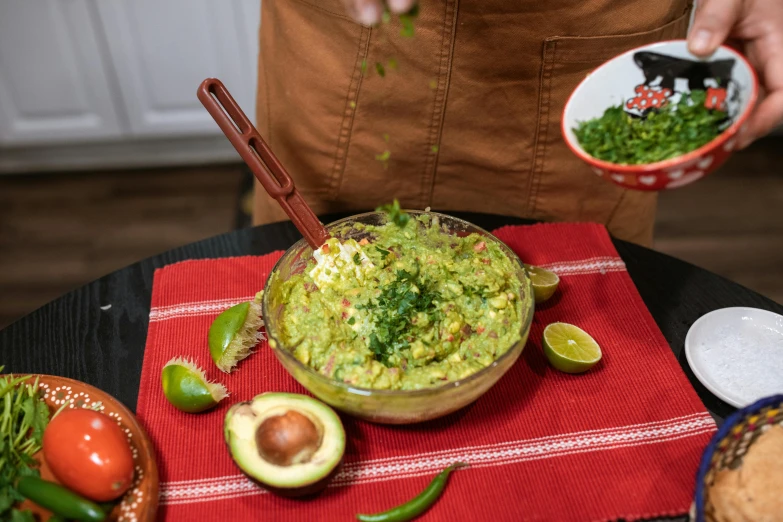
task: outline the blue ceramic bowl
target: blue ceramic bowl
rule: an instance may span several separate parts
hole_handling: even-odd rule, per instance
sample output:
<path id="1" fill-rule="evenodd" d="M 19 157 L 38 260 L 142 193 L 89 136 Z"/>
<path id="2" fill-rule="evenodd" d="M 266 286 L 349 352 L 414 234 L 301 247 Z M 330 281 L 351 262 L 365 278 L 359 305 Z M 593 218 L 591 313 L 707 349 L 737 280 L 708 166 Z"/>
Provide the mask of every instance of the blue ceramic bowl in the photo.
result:
<path id="1" fill-rule="evenodd" d="M 775 395 L 760 400 L 735 412 L 729 416 L 710 442 L 704 452 L 697 475 L 695 501 L 695 522 L 708 522 L 714 520 L 712 505 L 710 501 L 708 489 L 712 484 L 717 471 L 738 466 L 749 448 L 753 445 L 766 426 L 777 424 L 783 425 L 783 395 Z"/>

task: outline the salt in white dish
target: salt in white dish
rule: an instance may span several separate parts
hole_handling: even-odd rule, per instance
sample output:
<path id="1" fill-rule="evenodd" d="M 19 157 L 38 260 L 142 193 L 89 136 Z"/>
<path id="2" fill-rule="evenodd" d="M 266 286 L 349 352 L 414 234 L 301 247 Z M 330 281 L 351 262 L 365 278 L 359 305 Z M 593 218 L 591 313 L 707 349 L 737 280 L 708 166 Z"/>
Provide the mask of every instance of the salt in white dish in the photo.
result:
<path id="1" fill-rule="evenodd" d="M 687 360 L 695 375 L 704 386 L 720 399 L 738 408 L 744 407 L 763 397 L 783 393 L 783 316 L 764 310 L 745 307 L 734 307 L 716 310 L 701 317 L 689 329 L 685 342 L 685 352 Z"/>

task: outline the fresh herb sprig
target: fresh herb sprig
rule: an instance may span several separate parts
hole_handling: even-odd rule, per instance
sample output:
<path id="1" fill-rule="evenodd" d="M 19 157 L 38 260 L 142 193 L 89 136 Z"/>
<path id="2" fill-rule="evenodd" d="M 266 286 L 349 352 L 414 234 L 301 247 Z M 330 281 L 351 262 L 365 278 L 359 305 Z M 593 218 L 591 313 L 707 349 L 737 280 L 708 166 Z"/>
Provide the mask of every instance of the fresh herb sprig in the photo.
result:
<path id="1" fill-rule="evenodd" d="M 580 123 L 573 130 L 582 148 L 593 157 L 613 163 L 630 165 L 639 164 L 647 164 L 674 158 L 692 151 L 709 142 L 720 134 L 727 117 L 726 111 L 705 108 L 706 92 L 701 90 L 694 90 L 688 95 L 683 95 L 678 103 L 666 105 L 659 109 L 651 110 L 643 119 L 626 114 L 622 105 L 608 108 L 601 117 Z"/>
<path id="2" fill-rule="evenodd" d="M 395 198 L 392 203 L 380 206 L 376 208 L 376 212 L 382 212 L 387 214 L 388 221 L 393 223 L 399 227 L 404 228 L 410 220 L 410 215 L 401 209 L 399 201 Z"/>
<path id="3" fill-rule="evenodd" d="M 30 376 L 16 377 L 8 376 L 0 379 L 0 520 L 25 521 L 34 522 L 32 512 L 16 510 L 13 506 L 24 499 L 16 489 L 16 483 L 19 478 L 27 476 L 40 476 L 37 463 L 32 456 L 41 449 L 44 431 L 49 421 L 49 408 L 42 400 L 37 378 L 29 384 Z M 0 374 L 4 368 L 0 366 Z"/>
<path id="4" fill-rule="evenodd" d="M 409 272 L 405 270 L 396 270 L 395 280 L 382 288 L 379 296 L 372 303 L 356 308 L 365 308 L 372 311 L 374 331 L 370 336 L 369 347 L 374 354 L 376 359 L 386 366 L 394 366 L 390 358 L 410 345 L 406 335 L 414 318 L 420 313 L 425 312 L 431 321 L 437 321 L 440 313 L 435 302 L 438 294 L 418 277 L 418 272 Z"/>

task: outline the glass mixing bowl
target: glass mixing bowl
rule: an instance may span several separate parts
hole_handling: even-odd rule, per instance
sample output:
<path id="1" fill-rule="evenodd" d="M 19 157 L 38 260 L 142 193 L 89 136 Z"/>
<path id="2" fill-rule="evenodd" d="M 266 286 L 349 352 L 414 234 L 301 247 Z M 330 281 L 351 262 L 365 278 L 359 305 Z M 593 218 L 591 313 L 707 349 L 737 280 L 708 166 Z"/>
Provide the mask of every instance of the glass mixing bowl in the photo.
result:
<path id="1" fill-rule="evenodd" d="M 437 387 L 414 390 L 381 390 L 362 388 L 328 378 L 298 360 L 280 340 L 279 331 L 280 318 L 285 302 L 279 302 L 277 286 L 291 276 L 304 270 L 312 255 L 312 249 L 304 239 L 293 245 L 276 264 L 266 284 L 262 307 L 262 311 L 269 342 L 277 358 L 290 374 L 317 398 L 337 409 L 368 421 L 392 424 L 408 424 L 437 418 L 455 411 L 473 402 L 494 385 L 516 361 L 526 344 L 534 312 L 533 294 L 531 284 L 517 255 L 490 233 L 466 221 L 446 215 L 432 212 L 408 211 L 412 216 L 427 214 L 438 219 L 446 233 L 461 236 L 476 233 L 499 245 L 513 263 L 519 283 L 519 295 L 522 302 L 522 323 L 519 340 L 487 367 L 461 380 L 451 381 Z M 352 238 L 358 241 L 369 234 L 351 227 L 357 223 L 381 225 L 386 223 L 385 213 L 365 213 L 340 220 L 326 226 L 331 235 L 342 240 Z"/>

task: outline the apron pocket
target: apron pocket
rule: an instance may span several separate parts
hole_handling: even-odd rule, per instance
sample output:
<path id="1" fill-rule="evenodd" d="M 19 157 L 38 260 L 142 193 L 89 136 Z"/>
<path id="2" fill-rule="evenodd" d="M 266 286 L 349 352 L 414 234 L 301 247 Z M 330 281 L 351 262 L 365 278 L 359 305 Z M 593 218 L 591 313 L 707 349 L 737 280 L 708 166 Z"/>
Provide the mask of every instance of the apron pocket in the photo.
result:
<path id="1" fill-rule="evenodd" d="M 560 118 L 567 99 L 579 83 L 586 75 L 609 59 L 633 48 L 658 41 L 684 37 L 687 30 L 690 14 L 686 13 L 668 24 L 652 30 L 633 34 L 590 37 L 550 37 L 545 40 L 541 76 L 537 130 L 528 206 L 530 215 L 540 219 L 552 218 L 609 223 L 623 203 L 623 189 L 592 175 L 591 170 L 567 148 L 560 131 Z M 651 229 L 654 212 L 654 194 L 649 194 L 650 205 L 640 205 L 642 215 L 637 216 L 639 222 L 631 227 Z"/>

